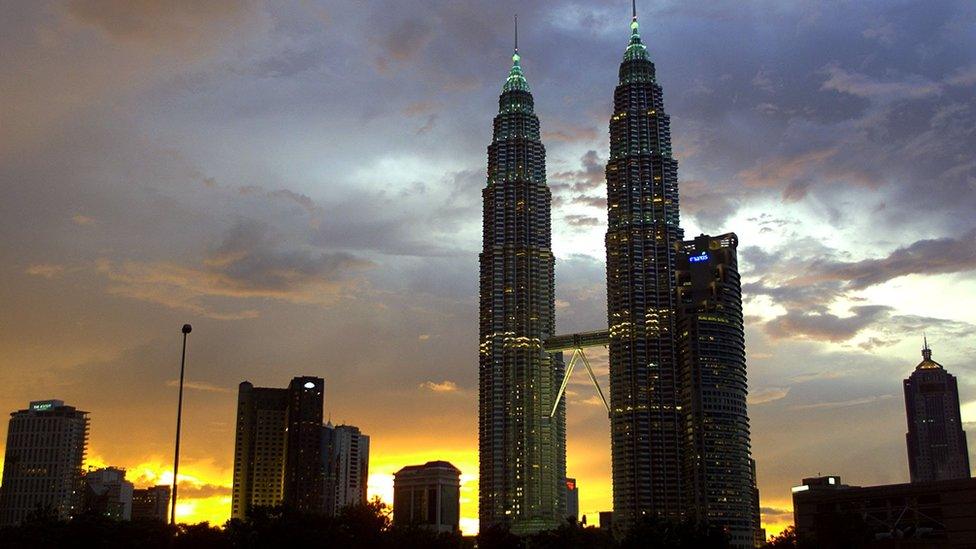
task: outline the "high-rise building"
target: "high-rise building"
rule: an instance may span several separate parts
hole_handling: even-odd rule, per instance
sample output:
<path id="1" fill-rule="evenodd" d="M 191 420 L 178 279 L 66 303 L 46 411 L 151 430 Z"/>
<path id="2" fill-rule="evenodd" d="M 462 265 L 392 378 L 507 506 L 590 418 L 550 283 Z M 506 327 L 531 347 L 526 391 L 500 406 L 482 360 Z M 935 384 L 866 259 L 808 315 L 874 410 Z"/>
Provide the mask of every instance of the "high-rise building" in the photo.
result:
<path id="1" fill-rule="evenodd" d="M 641 39 L 635 10 L 631 26 L 631 37 L 621 62 L 610 124 L 610 155 L 606 169 L 608 218 L 606 238 L 613 496 L 615 528 L 626 528 L 644 514 L 677 521 L 682 518 L 681 422 L 678 407 L 678 379 L 674 331 L 675 246 L 680 240 L 677 162 L 672 155 L 669 118 L 664 109 L 662 89 L 656 79 L 655 68 Z"/>
<path id="2" fill-rule="evenodd" d="M 324 395 L 324 382 L 322 378 L 304 376 L 295 378 L 290 383 L 288 388 L 289 400 L 287 422 L 286 462 L 284 480 L 284 502 L 296 509 L 305 512 L 320 512 L 322 504 L 323 472 L 321 465 L 321 442 Z"/>
<path id="3" fill-rule="evenodd" d="M 125 479 L 125 469 L 113 467 L 107 467 L 88 471 L 84 476 L 83 505 L 84 511 L 97 513 L 103 516 L 116 520 L 131 520 L 133 503 L 133 484 Z"/>
<path id="4" fill-rule="evenodd" d="M 170 497 L 170 486 L 166 485 L 157 485 L 152 487 L 141 489 L 134 489 L 132 497 L 132 521 L 150 521 L 167 522 Z"/>
<path id="5" fill-rule="evenodd" d="M 945 370 L 942 365 L 932 360 L 932 352 L 926 340 L 922 352 L 923 359 L 904 383 L 904 389 L 908 430 L 906 436 L 911 482 L 920 482 L 966 478 L 970 478 L 970 466 L 966 434 L 962 427 L 959 396 L 956 378 Z"/>
<path id="6" fill-rule="evenodd" d="M 579 510 L 579 492 L 578 485 L 575 478 L 568 478 L 565 480 L 566 492 L 566 514 L 567 518 L 575 522 L 580 521 Z"/>
<path id="7" fill-rule="evenodd" d="M 297 377 L 292 380 L 288 388 L 262 388 L 245 381 L 240 384 L 239 389 L 235 451 L 234 481 L 232 495 L 232 518 L 244 519 L 253 507 L 285 505 L 307 512 L 316 512 L 321 509 L 322 485 L 321 448 L 320 444 L 324 381 L 315 377 Z"/>
<path id="8" fill-rule="evenodd" d="M 369 454 L 369 436 L 362 433 L 358 427 L 347 425 L 333 426 L 330 422 L 322 426 L 321 451 L 323 474 L 323 495 L 322 510 L 326 515 L 335 516 L 343 507 L 367 503 L 367 489 Z"/>
<path id="9" fill-rule="evenodd" d="M 89 424 L 88 413 L 66 405 L 60 400 L 31 401 L 28 408 L 11 413 L 7 435 L 2 483 L 0 487 L 0 527 L 19 524 L 28 514 L 40 508 L 52 510 L 61 518 L 68 518 L 81 504 L 82 472 L 87 446 Z"/>
<path id="10" fill-rule="evenodd" d="M 393 516 L 394 524 L 398 526 L 420 526 L 440 532 L 459 532 L 460 506 L 460 477 L 461 471 L 447 461 L 433 461 L 420 465 L 406 466 L 394 474 L 394 497 Z"/>
<path id="11" fill-rule="evenodd" d="M 747 382 L 741 286 L 737 263 L 737 236 L 730 233 L 717 236 L 702 235 L 692 240 L 676 243 L 676 326 L 683 447 L 683 489 L 687 502 L 685 511 L 687 518 L 726 530 L 733 547 L 754 547 L 758 525 L 755 520 L 755 487 L 747 405 Z"/>
<path id="12" fill-rule="evenodd" d="M 245 519 L 253 507 L 264 507 L 280 505 L 283 499 L 286 435 L 288 406 L 288 395 L 286 389 L 254 387 L 249 381 L 240 383 L 238 401 L 234 475 L 232 494 L 232 518 Z"/>
<path id="13" fill-rule="evenodd" d="M 516 43 L 513 64 L 499 99 L 499 111 L 494 120 L 492 143 L 488 147 L 487 185 L 483 190 L 483 250 L 480 256 L 479 442 L 480 470 L 479 512 L 481 528 L 499 526 L 520 534 L 553 528 L 565 521 L 565 409 L 563 404 L 550 417 L 564 370 L 561 354 L 545 353 L 542 342 L 555 333 L 554 271 L 550 222 L 551 192 L 546 182 L 545 150 L 540 140 L 540 127 L 529 86 L 523 73 Z"/>

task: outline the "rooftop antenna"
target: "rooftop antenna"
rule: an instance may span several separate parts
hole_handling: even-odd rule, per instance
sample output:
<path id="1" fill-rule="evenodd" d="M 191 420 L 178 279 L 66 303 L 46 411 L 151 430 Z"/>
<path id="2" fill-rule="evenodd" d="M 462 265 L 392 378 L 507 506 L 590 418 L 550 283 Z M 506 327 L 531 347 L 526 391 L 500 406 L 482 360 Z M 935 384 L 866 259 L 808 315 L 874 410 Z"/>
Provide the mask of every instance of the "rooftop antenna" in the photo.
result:
<path id="1" fill-rule="evenodd" d="M 515 29 L 514 40 L 514 50 L 516 54 L 518 51 L 518 17 L 516 13 L 514 16 Z"/>
<path id="2" fill-rule="evenodd" d="M 923 350 L 929 350 L 929 348 L 927 342 L 927 338 L 925 332 L 923 332 Z"/>
<path id="3" fill-rule="evenodd" d="M 634 21 L 638 20 L 637 19 L 636 4 L 636 0 L 632 0 L 632 16 Z"/>

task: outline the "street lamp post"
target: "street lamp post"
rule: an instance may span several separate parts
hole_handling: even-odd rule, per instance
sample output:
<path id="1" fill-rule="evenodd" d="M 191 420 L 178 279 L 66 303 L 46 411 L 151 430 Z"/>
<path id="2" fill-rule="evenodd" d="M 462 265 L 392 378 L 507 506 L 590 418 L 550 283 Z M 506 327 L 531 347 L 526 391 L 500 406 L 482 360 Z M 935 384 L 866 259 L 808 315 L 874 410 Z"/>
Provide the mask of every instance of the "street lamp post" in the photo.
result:
<path id="1" fill-rule="evenodd" d="M 184 324 L 182 328 L 183 339 L 179 385 L 178 410 L 177 417 L 175 449 L 171 509 L 170 523 L 176 526 L 176 518 L 175 518 L 177 499 L 179 457 L 180 451 L 181 418 L 182 410 L 186 348 L 187 335 L 191 332 L 192 328 L 190 324 Z"/>

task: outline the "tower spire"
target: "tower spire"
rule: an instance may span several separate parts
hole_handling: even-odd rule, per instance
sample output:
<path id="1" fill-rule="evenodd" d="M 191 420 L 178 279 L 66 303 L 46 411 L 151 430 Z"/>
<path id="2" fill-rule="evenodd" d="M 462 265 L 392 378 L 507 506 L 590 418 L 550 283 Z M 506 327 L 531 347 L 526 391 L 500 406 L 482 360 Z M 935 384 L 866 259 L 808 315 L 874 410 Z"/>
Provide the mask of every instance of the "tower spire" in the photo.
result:
<path id="1" fill-rule="evenodd" d="M 927 336 L 923 331 L 923 343 L 922 356 L 925 361 L 931 361 L 932 352 L 927 342 Z"/>
<path id="2" fill-rule="evenodd" d="M 636 21 L 637 19 L 636 4 L 636 0 L 632 0 L 632 15 L 633 21 Z"/>
<path id="3" fill-rule="evenodd" d="M 508 77 L 503 87 L 503 91 L 518 90 L 525 91 L 529 91 L 529 87 L 520 64 L 520 56 L 518 52 L 518 19 L 516 13 L 514 19 L 515 23 L 514 44 L 514 52 L 512 58 L 513 63 Z"/>

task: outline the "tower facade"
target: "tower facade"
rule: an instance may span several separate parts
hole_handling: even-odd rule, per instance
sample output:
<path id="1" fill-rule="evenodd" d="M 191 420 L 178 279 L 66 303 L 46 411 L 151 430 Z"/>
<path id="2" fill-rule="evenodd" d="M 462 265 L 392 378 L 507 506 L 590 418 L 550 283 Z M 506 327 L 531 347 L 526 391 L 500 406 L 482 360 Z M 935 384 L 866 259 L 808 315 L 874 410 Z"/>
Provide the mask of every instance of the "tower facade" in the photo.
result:
<path id="1" fill-rule="evenodd" d="M 541 142 L 539 121 L 534 112 L 533 97 L 523 73 L 517 48 L 513 64 L 499 99 L 499 111 L 494 119 L 492 143 L 488 147 L 487 185 L 483 190 L 483 248 L 480 258 L 479 439 L 479 509 L 481 529 L 498 526 L 520 534 L 553 528 L 562 523 L 565 515 L 565 410 L 562 404 L 553 417 L 549 417 L 563 373 L 562 355 L 545 353 L 541 342 L 554 333 L 554 260 L 551 249 L 550 209 L 552 196 L 546 182 L 544 148 Z"/>
<path id="2" fill-rule="evenodd" d="M 606 233 L 612 454 L 614 527 L 626 528 L 642 515 L 653 515 L 666 520 L 682 518 L 681 425 L 678 408 L 678 380 L 674 331 L 675 244 L 682 240 L 678 206 L 677 161 L 672 157 L 669 116 L 664 111 L 662 87 L 656 81 L 655 69 L 641 40 L 635 12 L 630 41 L 619 69 L 619 81 L 614 93 L 614 110 L 610 122 L 610 155 L 606 170 L 608 201 L 608 228 Z"/>
<path id="3" fill-rule="evenodd" d="M 321 449 L 322 465 L 324 470 L 322 510 L 327 516 L 336 516 L 344 507 L 367 504 L 367 489 L 369 454 L 369 436 L 362 433 L 358 427 L 347 425 L 332 426 L 331 422 L 322 427 Z"/>
<path id="4" fill-rule="evenodd" d="M 320 512 L 322 504 L 323 474 L 321 463 L 321 444 L 324 396 L 324 382 L 323 378 L 303 376 L 292 379 L 287 390 L 289 399 L 287 419 L 287 432 L 286 461 L 284 479 L 284 502 L 303 512 Z"/>
<path id="5" fill-rule="evenodd" d="M 683 488 L 686 500 L 686 516 L 698 522 L 722 528 L 728 533 L 732 547 L 754 547 L 759 524 L 756 519 L 758 505 L 747 408 L 747 382 L 741 286 L 737 263 L 737 236 L 730 233 L 717 236 L 704 235 L 676 244 L 676 325 L 683 446 Z"/>
<path id="6" fill-rule="evenodd" d="M 7 435 L 2 482 L 0 486 L 0 527 L 17 525 L 29 514 L 39 508 L 51 509 L 62 519 L 68 519 L 80 507 L 82 490 L 82 469 L 87 447 L 89 423 L 88 413 L 66 405 L 60 400 L 31 401 L 28 408 L 11 413 Z"/>
<path id="7" fill-rule="evenodd" d="M 970 478 L 970 465 L 966 435 L 962 427 L 959 397 L 956 378 L 945 370 L 942 365 L 932 360 L 932 352 L 926 342 L 922 351 L 923 361 L 917 365 L 914 372 L 904 382 L 904 389 L 908 430 L 906 435 L 911 483 L 965 478 Z"/>
<path id="8" fill-rule="evenodd" d="M 398 526 L 418 526 L 445 533 L 459 532 L 460 508 L 460 479 L 461 471 L 447 461 L 433 461 L 420 465 L 405 466 L 394 474 L 394 524 Z"/>
<path id="9" fill-rule="evenodd" d="M 287 505 L 303 512 L 320 512 L 322 505 L 323 473 L 321 456 L 322 418 L 324 380 L 316 377 L 297 377 L 292 380 L 288 388 L 271 388 L 255 387 L 247 381 L 241 383 L 239 388 L 231 517 L 245 519 L 253 507 Z"/>

